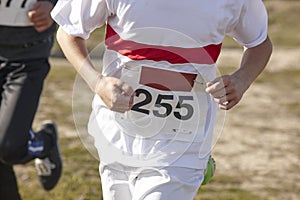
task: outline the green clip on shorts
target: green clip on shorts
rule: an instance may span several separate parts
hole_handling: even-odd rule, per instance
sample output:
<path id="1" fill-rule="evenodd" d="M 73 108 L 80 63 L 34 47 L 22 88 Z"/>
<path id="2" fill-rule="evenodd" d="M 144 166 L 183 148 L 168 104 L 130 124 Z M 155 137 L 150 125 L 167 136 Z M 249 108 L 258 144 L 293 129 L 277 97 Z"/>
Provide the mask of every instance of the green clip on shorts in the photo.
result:
<path id="1" fill-rule="evenodd" d="M 207 167 L 204 173 L 205 175 L 204 174 L 204 179 L 202 183 L 202 185 L 205 185 L 210 182 L 214 174 L 216 167 L 215 160 L 210 156 L 210 157 L 208 161 Z"/>

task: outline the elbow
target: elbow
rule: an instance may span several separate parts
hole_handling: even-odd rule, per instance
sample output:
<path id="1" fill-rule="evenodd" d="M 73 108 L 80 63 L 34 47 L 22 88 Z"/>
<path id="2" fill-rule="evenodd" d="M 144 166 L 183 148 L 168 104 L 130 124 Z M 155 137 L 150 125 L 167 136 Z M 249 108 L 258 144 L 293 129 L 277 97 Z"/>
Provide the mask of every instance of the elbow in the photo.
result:
<path id="1" fill-rule="evenodd" d="M 265 49 L 268 51 L 269 55 L 270 57 L 273 51 L 273 45 L 268 35 L 267 37 L 264 43 L 265 43 Z"/>
<path id="2" fill-rule="evenodd" d="M 273 45 L 268 35 L 266 39 L 264 42 L 263 42 L 261 46 L 262 46 L 262 49 L 260 51 L 260 55 L 264 57 L 264 66 L 267 66 L 267 63 L 270 61 L 273 50 Z"/>

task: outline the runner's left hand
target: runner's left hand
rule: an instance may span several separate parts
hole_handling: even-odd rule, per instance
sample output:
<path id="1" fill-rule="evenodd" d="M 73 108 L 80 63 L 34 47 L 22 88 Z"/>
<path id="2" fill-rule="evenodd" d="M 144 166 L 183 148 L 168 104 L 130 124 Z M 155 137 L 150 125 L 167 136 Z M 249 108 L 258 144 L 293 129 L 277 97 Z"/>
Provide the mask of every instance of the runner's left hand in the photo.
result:
<path id="1" fill-rule="evenodd" d="M 45 1 L 40 1 L 35 3 L 33 9 L 28 12 L 28 16 L 30 20 L 34 25 L 35 29 L 39 32 L 41 32 L 47 30 L 53 23 L 53 21 L 50 15 L 50 13 L 54 6 L 52 3 Z"/>
<path id="2" fill-rule="evenodd" d="M 243 81 L 237 76 L 233 74 L 234 75 L 226 75 L 219 77 L 212 81 L 207 83 L 207 85 L 206 92 L 210 94 L 214 97 L 214 101 L 218 104 L 220 109 L 227 110 L 228 110 L 235 106 L 241 99 L 246 89 L 244 86 Z"/>

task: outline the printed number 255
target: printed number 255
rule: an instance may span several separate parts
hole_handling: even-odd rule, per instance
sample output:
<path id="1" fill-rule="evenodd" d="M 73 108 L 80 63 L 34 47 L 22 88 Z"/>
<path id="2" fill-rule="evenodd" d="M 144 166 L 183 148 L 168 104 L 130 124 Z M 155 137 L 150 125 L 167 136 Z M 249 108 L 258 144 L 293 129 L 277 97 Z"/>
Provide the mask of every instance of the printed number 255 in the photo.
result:
<path id="1" fill-rule="evenodd" d="M 153 109 L 153 112 L 152 110 L 154 116 L 164 118 L 168 116 L 172 113 L 173 108 L 171 104 L 162 101 L 172 100 L 174 99 L 174 95 L 165 95 L 159 94 L 156 99 L 154 107 L 158 109 Z M 177 119 L 182 120 L 187 120 L 191 118 L 193 116 L 194 110 L 193 106 L 187 103 L 182 102 L 184 101 L 193 100 L 193 96 L 180 96 L 179 95 L 177 104 L 175 108 L 176 109 L 186 109 L 186 114 L 184 115 L 181 114 L 180 110 L 176 111 L 173 112 L 174 115 Z M 137 89 L 135 92 L 136 96 L 140 96 L 142 93 L 145 97 L 145 99 L 137 103 L 132 106 L 131 110 L 149 115 L 150 114 L 150 110 L 142 108 L 141 107 L 151 103 L 152 99 L 152 97 L 151 93 L 144 89 Z M 164 108 L 165 110 L 163 113 L 159 112 L 159 108 Z"/>

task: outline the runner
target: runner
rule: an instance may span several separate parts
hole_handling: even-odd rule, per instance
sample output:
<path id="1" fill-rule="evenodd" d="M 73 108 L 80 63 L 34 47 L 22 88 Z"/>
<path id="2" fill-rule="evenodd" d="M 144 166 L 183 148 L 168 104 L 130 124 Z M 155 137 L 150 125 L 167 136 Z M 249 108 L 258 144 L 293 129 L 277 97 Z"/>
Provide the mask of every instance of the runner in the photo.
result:
<path id="1" fill-rule="evenodd" d="M 211 143 L 217 108 L 229 110 L 238 103 L 245 92 L 264 68 L 268 61 L 272 50 L 272 46 L 267 33 L 267 12 L 261 0 L 201 0 L 184 1 L 176 0 L 169 1 L 123 0 L 98 0 L 94 1 L 82 0 L 60 0 L 51 15 L 60 26 L 57 35 L 59 43 L 67 58 L 96 94 L 92 105 L 93 109 L 88 126 L 89 132 L 94 138 L 100 158 L 100 172 L 104 199 L 133 199 L 162 200 L 171 199 L 186 200 L 194 198 L 204 178 L 204 172 L 210 157 Z M 225 35 L 232 37 L 245 48 L 241 65 L 233 74 L 216 77 L 216 64 Z M 102 73 L 98 72 L 89 57 L 85 41 L 92 31 L 106 23 L 106 51 L 104 55 Z"/>

